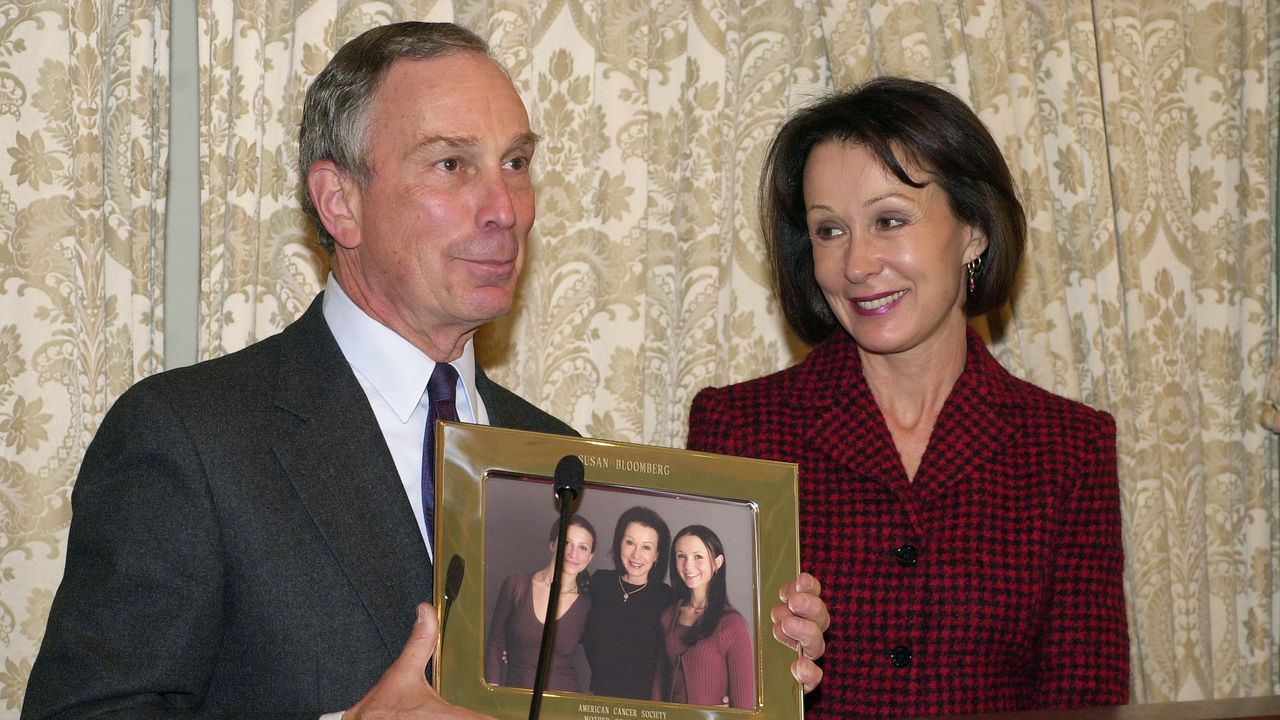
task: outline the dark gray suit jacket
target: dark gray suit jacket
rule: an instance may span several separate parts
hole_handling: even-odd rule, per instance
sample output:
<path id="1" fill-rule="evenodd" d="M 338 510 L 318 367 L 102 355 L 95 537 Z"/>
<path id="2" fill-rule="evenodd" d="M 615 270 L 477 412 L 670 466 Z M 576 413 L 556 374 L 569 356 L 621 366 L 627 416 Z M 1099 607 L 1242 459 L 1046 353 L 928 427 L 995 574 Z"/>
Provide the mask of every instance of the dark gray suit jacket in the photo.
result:
<path id="1" fill-rule="evenodd" d="M 87 451 L 74 491 L 66 570 L 27 689 L 22 718 L 84 717 L 115 712 L 122 717 L 180 717 L 192 714 L 233 717 L 311 717 L 349 707 L 369 690 L 400 652 L 414 620 L 416 603 L 432 599 L 432 566 L 395 467 L 363 391 L 323 319 L 318 297 L 304 315 L 281 333 L 228 356 L 149 377 L 128 390 L 112 407 Z M 494 426 L 573 435 L 571 428 L 478 373 L 477 386 Z"/>

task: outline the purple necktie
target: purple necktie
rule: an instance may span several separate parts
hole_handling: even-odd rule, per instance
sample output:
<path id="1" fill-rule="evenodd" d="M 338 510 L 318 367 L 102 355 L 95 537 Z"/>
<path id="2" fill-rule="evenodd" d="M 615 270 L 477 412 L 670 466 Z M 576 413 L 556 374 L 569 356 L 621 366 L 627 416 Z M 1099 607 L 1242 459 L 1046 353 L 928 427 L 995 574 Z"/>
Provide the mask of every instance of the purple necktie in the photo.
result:
<path id="1" fill-rule="evenodd" d="M 424 520 L 428 540 L 434 550 L 434 535 L 435 487 L 434 479 L 435 457 L 435 426 L 437 420 L 458 421 L 455 398 L 458 373 L 452 366 L 446 363 L 437 363 L 427 384 L 428 404 L 428 413 L 424 435 L 422 461 L 422 497 Z"/>

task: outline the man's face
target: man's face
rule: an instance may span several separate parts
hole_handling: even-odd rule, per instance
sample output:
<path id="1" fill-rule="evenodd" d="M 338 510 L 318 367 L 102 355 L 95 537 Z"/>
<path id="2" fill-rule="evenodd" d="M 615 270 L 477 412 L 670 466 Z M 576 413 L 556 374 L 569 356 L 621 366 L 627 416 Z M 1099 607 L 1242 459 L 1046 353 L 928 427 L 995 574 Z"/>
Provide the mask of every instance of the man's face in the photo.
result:
<path id="1" fill-rule="evenodd" d="M 346 292 L 369 313 L 438 360 L 452 359 L 475 330 L 510 310 L 535 212 L 529 166 L 536 144 L 523 104 L 505 73 L 491 60 L 476 53 L 464 52 L 427 60 L 399 60 L 388 71 L 371 105 L 365 147 L 372 177 L 363 189 L 348 181 L 343 192 L 352 215 L 347 232 L 335 233 L 334 271 Z"/>

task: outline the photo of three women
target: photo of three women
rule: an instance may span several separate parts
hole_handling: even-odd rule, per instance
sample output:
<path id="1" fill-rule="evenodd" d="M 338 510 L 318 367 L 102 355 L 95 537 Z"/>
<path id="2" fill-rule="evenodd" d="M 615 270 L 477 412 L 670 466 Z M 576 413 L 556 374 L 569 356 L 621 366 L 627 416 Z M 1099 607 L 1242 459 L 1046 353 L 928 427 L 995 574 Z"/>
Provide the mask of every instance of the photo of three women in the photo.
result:
<path id="1" fill-rule="evenodd" d="M 750 709 L 755 706 L 755 675 L 751 626 L 728 599 L 728 562 L 721 536 L 703 524 L 689 524 L 673 536 L 659 512 L 639 504 L 623 511 L 617 519 L 609 551 L 613 567 L 586 572 L 596 551 L 597 534 L 591 523 L 579 514 L 570 518 L 547 689 L 614 697 Z M 553 571 L 559 520 L 551 523 L 546 566 L 536 572 L 509 574 L 502 582 L 486 633 L 485 674 L 487 683 L 508 687 L 532 687 Z M 578 646 L 583 648 L 590 682 L 579 682 L 581 662 L 576 660 Z"/>

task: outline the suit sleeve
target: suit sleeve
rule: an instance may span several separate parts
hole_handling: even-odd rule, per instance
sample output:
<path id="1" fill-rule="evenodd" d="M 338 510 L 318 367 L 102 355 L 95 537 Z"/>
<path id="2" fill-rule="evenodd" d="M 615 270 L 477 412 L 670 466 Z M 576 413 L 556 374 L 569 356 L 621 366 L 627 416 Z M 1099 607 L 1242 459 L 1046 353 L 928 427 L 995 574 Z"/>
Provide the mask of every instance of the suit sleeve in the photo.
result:
<path id="1" fill-rule="evenodd" d="M 223 562 L 219 548 L 220 531 L 195 447 L 181 420 L 159 394 L 138 386 L 123 395 L 104 420 L 86 454 L 72 496 L 73 510 L 64 576 L 52 606 L 43 645 L 32 669 L 22 712 L 23 719 L 119 714 L 131 717 L 182 716 L 202 704 L 220 638 Z"/>
<path id="2" fill-rule="evenodd" d="M 1124 564 L 1114 419 L 1102 414 L 1103 420 L 1084 436 L 1069 466 L 1080 471 L 1063 501 L 1050 604 L 1040 648 L 1038 706 L 1044 708 L 1123 704 L 1128 702 L 1129 661 L 1128 636 L 1123 584 Z"/>

